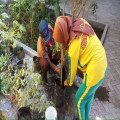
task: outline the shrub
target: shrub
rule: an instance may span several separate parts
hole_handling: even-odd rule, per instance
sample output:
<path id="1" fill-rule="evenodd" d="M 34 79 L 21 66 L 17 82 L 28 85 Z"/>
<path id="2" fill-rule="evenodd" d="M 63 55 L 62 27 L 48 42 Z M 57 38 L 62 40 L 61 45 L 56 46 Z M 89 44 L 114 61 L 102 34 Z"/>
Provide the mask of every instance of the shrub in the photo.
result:
<path id="1" fill-rule="evenodd" d="M 27 68 L 26 70 L 25 64 L 25 60 L 23 61 L 23 65 L 21 69 L 18 69 L 18 67 L 13 68 L 12 62 L 15 58 L 17 56 L 14 56 L 13 52 L 16 47 L 16 42 L 15 44 L 14 39 L 21 39 L 21 37 L 26 30 L 25 30 L 24 26 L 17 21 L 13 21 L 11 25 L 8 24 L 6 20 L 9 18 L 7 14 L 5 13 L 3 14 L 1 14 L 0 19 L 0 52 L 1 50 L 2 54 L 0 54 L 0 93 L 1 93 L 5 96 L 9 97 L 11 101 L 11 102 L 15 102 L 18 103 L 19 107 L 23 107 L 27 105 L 29 105 L 31 109 L 31 110 L 35 111 L 36 109 L 39 113 L 42 112 L 43 112 L 43 116 L 45 110 L 49 105 L 44 99 L 44 93 L 39 90 L 38 86 L 43 84 L 42 79 L 40 74 L 36 73 L 37 74 L 32 73 L 31 68 Z M 37 100 L 37 102 L 36 103 L 30 102 L 32 100 L 30 99 Z M 1 16 L 5 15 L 2 18 Z M 16 64 L 17 66 L 17 63 L 13 63 Z M 12 74 L 13 73 L 15 74 Z"/>
<path id="2" fill-rule="evenodd" d="M 51 19 L 53 12 L 52 14 L 49 10 L 49 7 L 53 5 L 54 7 L 55 5 L 55 15 L 56 17 L 59 16 L 60 7 L 59 6 L 60 3 L 59 0 L 55 1 L 57 0 L 52 0 L 47 2 L 47 0 L 12 0 L 11 4 L 10 5 L 10 9 L 11 13 L 10 11 L 13 20 L 16 20 L 23 24 L 25 26 L 26 30 L 27 31 L 25 35 L 23 36 L 21 41 L 26 44 L 28 45 L 35 50 L 36 50 L 38 36 L 39 36 L 38 26 L 40 21 L 43 19 L 44 19 L 49 23 L 47 24 L 52 24 L 53 21 Z"/>

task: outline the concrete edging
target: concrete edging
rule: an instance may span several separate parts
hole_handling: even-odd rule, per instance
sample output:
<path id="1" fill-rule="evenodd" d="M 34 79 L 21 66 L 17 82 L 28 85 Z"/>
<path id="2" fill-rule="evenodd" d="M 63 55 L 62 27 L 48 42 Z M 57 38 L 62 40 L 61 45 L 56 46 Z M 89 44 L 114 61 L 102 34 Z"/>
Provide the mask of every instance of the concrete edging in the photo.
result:
<path id="1" fill-rule="evenodd" d="M 88 19 L 88 21 L 92 27 L 95 27 L 103 31 L 102 35 L 100 40 L 102 44 L 104 44 L 106 35 L 108 30 L 108 26 L 109 28 L 108 24 L 104 24 L 99 22 L 93 21 Z"/>
<path id="2" fill-rule="evenodd" d="M 105 28 L 102 35 L 101 39 L 101 43 L 104 44 L 106 36 L 108 30 L 108 26 L 109 27 L 106 23 Z"/>
<path id="3" fill-rule="evenodd" d="M 15 41 L 17 46 L 22 47 L 23 47 L 24 50 L 26 54 L 30 56 L 31 57 L 37 56 L 37 52 L 29 47 L 22 43 L 17 40 L 14 39 L 14 41 Z"/>

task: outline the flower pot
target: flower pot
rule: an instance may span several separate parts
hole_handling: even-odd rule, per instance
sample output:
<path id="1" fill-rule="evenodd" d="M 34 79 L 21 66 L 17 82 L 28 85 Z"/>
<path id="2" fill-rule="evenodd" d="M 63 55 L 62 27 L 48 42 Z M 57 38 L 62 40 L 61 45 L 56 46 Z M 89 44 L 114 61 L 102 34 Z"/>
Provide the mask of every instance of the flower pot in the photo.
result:
<path id="1" fill-rule="evenodd" d="M 32 119 L 30 107 L 23 107 L 19 109 L 17 113 L 18 119 L 19 120 L 27 120 L 25 119 L 29 120 Z"/>

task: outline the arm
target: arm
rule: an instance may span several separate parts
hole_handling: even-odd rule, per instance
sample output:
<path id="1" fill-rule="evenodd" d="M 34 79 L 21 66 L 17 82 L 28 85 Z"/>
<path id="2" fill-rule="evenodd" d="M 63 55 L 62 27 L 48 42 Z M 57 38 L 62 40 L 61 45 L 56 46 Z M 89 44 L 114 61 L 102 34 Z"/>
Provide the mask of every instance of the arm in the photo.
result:
<path id="1" fill-rule="evenodd" d="M 37 56 L 39 57 L 43 57 L 43 53 L 45 52 L 41 42 L 42 40 L 41 36 L 39 36 L 37 43 Z"/>
<path id="2" fill-rule="evenodd" d="M 59 74 L 60 74 L 60 69 L 54 64 L 50 61 L 48 61 L 50 66 L 53 70 Z"/>
<path id="3" fill-rule="evenodd" d="M 50 66 L 53 70 L 59 74 L 60 74 L 60 70 L 56 65 L 51 62 L 49 58 L 47 53 L 46 53 L 44 58 L 46 58 Z"/>
<path id="4" fill-rule="evenodd" d="M 75 39 L 74 41 L 73 39 L 73 41 L 69 47 L 68 53 L 69 57 L 69 78 L 67 79 L 68 81 L 68 85 L 71 86 L 72 86 L 73 83 L 77 72 L 78 62 L 80 50 L 80 40 Z"/>

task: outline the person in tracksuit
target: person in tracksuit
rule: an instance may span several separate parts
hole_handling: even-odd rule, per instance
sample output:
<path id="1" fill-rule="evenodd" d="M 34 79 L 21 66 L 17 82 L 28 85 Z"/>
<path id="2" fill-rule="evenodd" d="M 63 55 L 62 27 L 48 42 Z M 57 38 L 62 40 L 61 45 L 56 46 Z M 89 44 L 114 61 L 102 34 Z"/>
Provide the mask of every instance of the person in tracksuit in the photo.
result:
<path id="1" fill-rule="evenodd" d="M 64 49 L 68 51 L 69 63 L 69 75 L 68 79 L 65 80 L 64 85 L 69 86 L 67 85 L 72 86 L 76 75 L 77 69 L 78 68 L 83 72 L 84 76 L 83 82 L 82 83 L 78 89 L 77 94 L 76 92 L 75 98 L 76 106 L 79 119 L 80 120 L 89 120 L 90 109 L 91 109 L 93 99 L 96 91 L 103 81 L 104 78 L 107 70 L 107 65 L 106 54 L 104 49 L 100 41 L 96 35 L 93 29 L 86 20 L 85 20 L 81 18 L 77 18 L 73 21 L 72 17 L 66 16 L 59 16 L 56 20 L 55 24 L 53 37 L 55 41 L 61 43 L 64 48 Z"/>

